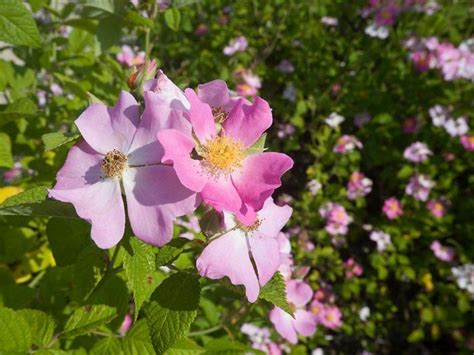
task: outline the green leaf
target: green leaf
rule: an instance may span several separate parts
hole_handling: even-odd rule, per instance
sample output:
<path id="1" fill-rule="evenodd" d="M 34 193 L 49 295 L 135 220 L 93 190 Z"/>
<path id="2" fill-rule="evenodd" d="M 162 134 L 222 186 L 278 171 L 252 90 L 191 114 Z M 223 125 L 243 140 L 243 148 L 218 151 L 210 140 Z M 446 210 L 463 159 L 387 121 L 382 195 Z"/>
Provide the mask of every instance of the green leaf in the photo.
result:
<path id="1" fill-rule="evenodd" d="M 2 285 L 0 288 L 0 306 L 13 308 L 14 309 L 19 309 L 28 307 L 31 303 L 35 297 L 35 291 L 34 289 L 24 285 L 12 284 L 14 285 Z"/>
<path id="2" fill-rule="evenodd" d="M 13 165 L 13 161 L 11 149 L 11 142 L 10 138 L 6 133 L 0 132 L 0 167 L 2 167 L 11 168 Z"/>
<path id="3" fill-rule="evenodd" d="M 106 324 L 116 317 L 116 309 L 105 305 L 92 305 L 79 308 L 71 315 L 66 324 L 63 333 L 70 337 L 72 336 L 76 336 L 90 332 L 98 327 Z"/>
<path id="4" fill-rule="evenodd" d="M 50 133 L 42 135 L 42 139 L 45 146 L 46 151 L 55 149 L 63 145 L 74 141 L 80 137 L 80 135 L 79 134 L 71 133 L 55 132 L 57 133 Z"/>
<path id="5" fill-rule="evenodd" d="M 47 188 L 43 186 L 39 186 L 25 191 L 9 198 L 0 205 L 0 216 L 34 216 L 72 218 L 78 218 L 72 205 L 71 204 L 50 200 L 45 200 L 47 196 Z"/>
<path id="6" fill-rule="evenodd" d="M 424 337 L 424 333 L 423 329 L 419 328 L 412 331 L 407 338 L 408 342 L 413 343 L 417 342 L 423 339 Z"/>
<path id="7" fill-rule="evenodd" d="M 267 301 L 280 308 L 289 314 L 293 316 L 293 311 L 288 303 L 286 296 L 286 286 L 282 275 L 278 271 L 267 284 L 261 288 L 259 297 Z"/>
<path id="8" fill-rule="evenodd" d="M 32 344 L 32 338 L 29 323 L 20 315 L 14 311 L 8 308 L 0 308 L 0 352 L 19 352 L 26 353 L 30 348 Z"/>
<path id="9" fill-rule="evenodd" d="M 154 21 L 150 19 L 142 16 L 138 13 L 134 11 L 127 11 L 126 15 L 125 16 L 127 20 L 128 21 L 133 24 L 138 26 L 142 26 L 150 28 L 154 28 Z"/>
<path id="10" fill-rule="evenodd" d="M 129 288 L 133 293 L 135 305 L 135 321 L 137 318 L 144 301 L 148 299 L 155 289 L 157 285 L 152 281 L 153 273 L 156 269 L 155 261 L 155 257 L 152 246 L 142 242 L 137 238 L 130 238 L 130 248 L 126 248 L 126 254 L 124 258 L 124 267 L 127 280 L 127 284 Z"/>
<path id="11" fill-rule="evenodd" d="M 0 40 L 16 45 L 24 45 L 34 47 L 40 47 L 41 43 L 40 35 L 32 15 L 22 3 L 20 0 L 2 0 L 0 3 Z"/>
<path id="12" fill-rule="evenodd" d="M 201 354 L 205 352 L 205 349 L 201 347 L 197 344 L 189 339 L 185 338 L 178 340 L 175 344 L 164 353 L 164 355 L 192 355 Z"/>
<path id="13" fill-rule="evenodd" d="M 199 305 L 200 291 L 200 285 L 197 276 L 185 273 L 178 273 L 166 278 L 153 294 L 150 303 L 146 305 L 145 312 L 154 349 L 158 353 L 162 353 L 172 346 L 176 341 L 185 336 L 197 314 Z"/>
<path id="14" fill-rule="evenodd" d="M 206 354 L 233 354 L 238 355 L 236 354 L 242 355 L 251 353 L 252 355 L 257 354 L 264 354 L 263 352 L 253 349 L 249 348 L 247 345 L 231 340 L 226 337 L 221 337 L 223 338 L 214 339 L 205 344 L 206 350 Z"/>
<path id="15" fill-rule="evenodd" d="M 264 133 L 254 144 L 245 151 L 246 156 L 254 154 L 261 153 L 264 151 L 265 151 L 265 145 L 267 134 L 268 133 Z"/>
<path id="16" fill-rule="evenodd" d="M 202 218 L 199 221 L 200 228 L 202 233 L 209 238 L 219 233 L 224 231 L 224 229 L 220 215 L 213 209 L 211 209 L 203 214 Z"/>
<path id="17" fill-rule="evenodd" d="M 119 339 L 113 336 L 110 336 L 100 340 L 96 343 L 94 345 L 88 354 L 97 355 L 117 355 L 123 353 L 122 345 Z"/>
<path id="18" fill-rule="evenodd" d="M 159 267 L 169 264 L 177 258 L 183 250 L 188 240 L 184 238 L 178 238 L 172 240 L 167 244 L 159 249 L 156 255 L 156 266 Z"/>
<path id="19" fill-rule="evenodd" d="M 145 319 L 142 319 L 135 323 L 131 329 L 127 333 L 123 340 L 123 349 L 125 355 L 140 355 L 155 354 L 151 340 L 148 325 Z"/>
<path id="20" fill-rule="evenodd" d="M 173 30 L 173 31 L 177 31 L 179 28 L 180 21 L 181 19 L 181 15 L 178 9 L 173 7 L 174 8 L 167 9 L 164 14 L 165 21 L 169 28 Z"/>
<path id="21" fill-rule="evenodd" d="M 110 16 L 100 21 L 98 26 L 96 35 L 102 52 L 108 50 L 111 46 L 120 44 L 120 40 L 122 37 L 122 28 L 124 27 L 124 23 L 119 18 Z"/>
<path id="22" fill-rule="evenodd" d="M 112 0 L 86 0 L 84 6 L 96 8 L 106 12 L 113 13 L 115 12 L 115 8 L 114 1 Z"/>
<path id="23" fill-rule="evenodd" d="M 30 99 L 26 98 L 21 98 L 6 106 L 6 108 L 2 111 L 0 111 L 0 126 L 16 119 L 34 115 L 37 113 L 37 108 L 35 104 Z"/>
<path id="24" fill-rule="evenodd" d="M 90 225 L 86 222 L 80 219 L 67 220 L 60 218 L 53 218 L 48 221 L 46 232 L 51 250 L 58 266 L 65 266 L 75 263 L 81 251 L 91 244 L 90 239 Z"/>
<path id="25" fill-rule="evenodd" d="M 26 309 L 17 311 L 17 314 L 21 315 L 25 319 L 29 325 L 31 330 L 32 339 L 32 343 L 38 346 L 44 346 L 48 344 L 51 340 L 53 336 L 55 325 L 53 318 L 49 315 L 41 311 L 29 309 Z"/>

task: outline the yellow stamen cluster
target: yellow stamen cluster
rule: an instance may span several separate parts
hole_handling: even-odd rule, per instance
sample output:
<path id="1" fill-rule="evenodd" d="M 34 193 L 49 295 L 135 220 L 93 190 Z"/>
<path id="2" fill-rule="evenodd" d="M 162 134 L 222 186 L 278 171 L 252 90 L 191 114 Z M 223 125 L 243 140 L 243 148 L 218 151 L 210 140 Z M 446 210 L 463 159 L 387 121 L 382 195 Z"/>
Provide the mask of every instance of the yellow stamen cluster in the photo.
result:
<path id="1" fill-rule="evenodd" d="M 203 164 L 210 174 L 215 176 L 219 176 L 222 174 L 229 174 L 240 168 L 245 157 L 242 145 L 236 140 L 230 137 L 222 136 L 218 136 L 206 142 L 202 149 L 203 153 Z"/>
<path id="2" fill-rule="evenodd" d="M 106 154 L 105 158 L 101 161 L 101 169 L 103 173 L 106 177 L 114 177 L 121 176 L 123 172 L 127 166 L 127 157 L 122 153 L 115 149 Z"/>
<path id="3" fill-rule="evenodd" d="M 222 107 L 213 107 L 212 110 L 212 114 L 214 118 L 214 120 L 217 124 L 221 124 L 227 119 L 228 115 L 229 114 L 225 111 L 224 111 Z"/>
<path id="4" fill-rule="evenodd" d="M 245 225 L 240 222 L 237 222 L 237 227 L 245 232 L 252 232 L 258 229 L 260 226 L 262 222 L 261 220 L 257 218 L 255 222 L 251 225 L 249 226 Z"/>

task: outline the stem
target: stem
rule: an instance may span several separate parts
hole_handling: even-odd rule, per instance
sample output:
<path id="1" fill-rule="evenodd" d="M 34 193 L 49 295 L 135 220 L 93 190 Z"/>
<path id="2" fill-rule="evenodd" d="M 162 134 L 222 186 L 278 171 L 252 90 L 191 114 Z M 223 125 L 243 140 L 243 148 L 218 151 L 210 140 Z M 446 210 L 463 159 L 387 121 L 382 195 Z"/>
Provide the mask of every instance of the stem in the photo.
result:
<path id="1" fill-rule="evenodd" d="M 192 337 L 195 336 L 205 335 L 211 333 L 212 333 L 221 329 L 223 329 L 223 326 L 221 325 L 219 325 L 214 327 L 199 331 L 191 332 L 188 333 L 188 336 Z"/>
<path id="2" fill-rule="evenodd" d="M 43 270 L 35 276 L 33 280 L 29 283 L 28 287 L 33 288 L 37 287 L 36 286 L 44 276 L 46 272 L 46 270 Z"/>

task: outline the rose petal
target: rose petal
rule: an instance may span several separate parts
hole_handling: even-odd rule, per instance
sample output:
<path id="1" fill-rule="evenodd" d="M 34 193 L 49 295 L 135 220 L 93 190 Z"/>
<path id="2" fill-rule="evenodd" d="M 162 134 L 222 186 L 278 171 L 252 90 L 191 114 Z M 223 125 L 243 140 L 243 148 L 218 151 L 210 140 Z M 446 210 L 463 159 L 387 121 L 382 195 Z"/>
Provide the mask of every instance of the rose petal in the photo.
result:
<path id="1" fill-rule="evenodd" d="M 213 107 L 220 107 L 225 109 L 227 107 L 231 100 L 226 82 L 222 80 L 215 80 L 198 86 L 197 95 L 201 101 Z"/>
<path id="2" fill-rule="evenodd" d="M 260 235 L 252 235 L 249 239 L 250 248 L 253 259 L 257 268 L 259 282 L 261 286 L 265 285 L 273 276 L 280 266 L 280 258 L 279 245 L 277 239 L 273 237 Z"/>
<path id="3" fill-rule="evenodd" d="M 161 71 L 160 71 L 157 79 L 149 80 L 143 84 L 143 91 L 150 91 L 154 93 L 161 98 L 161 100 L 165 102 L 173 109 L 184 111 L 188 111 L 190 107 L 189 103 L 181 89 L 177 86 Z"/>
<path id="4" fill-rule="evenodd" d="M 291 343 L 295 345 L 298 341 L 297 334 L 293 324 L 294 320 L 290 315 L 281 309 L 276 307 L 271 310 L 269 315 L 269 319 L 273 324 L 278 333 L 285 339 Z"/>
<path id="5" fill-rule="evenodd" d="M 295 318 L 294 325 L 297 332 L 304 336 L 311 336 L 315 333 L 316 329 L 316 319 L 314 315 L 310 312 L 302 309 L 300 309 L 295 312 Z"/>
<path id="6" fill-rule="evenodd" d="M 215 136 L 216 132 L 216 129 L 214 120 L 210 106 L 200 101 L 193 89 L 186 89 L 185 94 L 191 105 L 189 113 L 190 120 L 194 131 L 199 141 L 203 143 Z"/>
<path id="7" fill-rule="evenodd" d="M 313 295 L 313 292 L 309 285 L 300 280 L 289 280 L 286 287 L 287 297 L 288 301 L 298 307 L 302 307 L 306 305 L 311 299 Z"/>
<path id="8" fill-rule="evenodd" d="M 258 213 L 258 217 L 261 223 L 259 227 L 259 232 L 267 236 L 273 237 L 277 237 L 282 228 L 285 226 L 291 216 L 292 212 L 292 208 L 289 205 L 281 206 L 276 205 L 270 196 L 265 202 L 262 209 Z"/>

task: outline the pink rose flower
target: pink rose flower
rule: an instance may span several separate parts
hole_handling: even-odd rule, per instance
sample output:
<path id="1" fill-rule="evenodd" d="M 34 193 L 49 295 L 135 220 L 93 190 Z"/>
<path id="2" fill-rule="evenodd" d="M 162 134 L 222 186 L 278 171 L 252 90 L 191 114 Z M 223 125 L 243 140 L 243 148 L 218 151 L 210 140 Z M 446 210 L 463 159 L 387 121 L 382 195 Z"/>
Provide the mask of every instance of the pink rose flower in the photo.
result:
<path id="1" fill-rule="evenodd" d="M 258 213 L 255 223 L 250 226 L 243 225 L 230 213 L 224 212 L 224 226 L 228 232 L 209 243 L 205 248 L 197 260 L 197 268 L 201 276 L 216 280 L 227 276 L 234 285 L 244 285 L 249 302 L 256 302 L 260 288 L 269 281 L 280 266 L 280 249 L 278 239 L 279 233 L 291 216 L 292 210 L 289 206 L 277 207 L 270 196 L 265 202 L 264 206 Z M 253 266 L 250 255 L 251 255 L 257 270 Z"/>
<path id="2" fill-rule="evenodd" d="M 135 52 L 131 47 L 127 45 L 123 45 L 121 49 L 121 52 L 117 54 L 117 60 L 120 64 L 124 64 L 130 67 L 135 66 L 139 66 L 145 63 L 145 52 L 141 51 L 143 52 L 135 53 Z"/>
<path id="3" fill-rule="evenodd" d="M 446 213 L 446 203 L 440 200 L 433 199 L 429 201 L 428 200 L 427 207 L 429 209 L 433 216 L 437 218 L 442 218 Z"/>
<path id="4" fill-rule="evenodd" d="M 342 324 L 342 314 L 340 310 L 337 306 L 329 306 L 325 305 L 319 317 L 318 318 L 319 322 L 325 327 L 333 330 L 339 328 Z"/>
<path id="5" fill-rule="evenodd" d="M 294 314 L 294 318 L 283 310 L 277 307 L 273 308 L 269 315 L 270 320 L 274 325 L 276 330 L 281 336 L 292 344 L 296 344 L 298 340 L 298 334 L 305 336 L 312 336 L 316 330 L 316 317 L 304 307 L 312 300 L 313 292 L 308 284 L 300 280 L 289 280 L 286 284 L 287 297 L 288 301 L 295 310 Z"/>
<path id="6" fill-rule="evenodd" d="M 422 201 L 426 201 L 432 188 L 435 186 L 435 182 L 428 177 L 424 175 L 420 174 L 416 174 L 411 177 L 409 182 L 405 190 L 406 194 L 412 196 L 417 200 Z"/>
<path id="7" fill-rule="evenodd" d="M 123 236 L 125 228 L 125 210 L 122 196 L 121 183 L 123 184 L 131 227 L 135 235 L 145 242 L 159 246 L 168 242 L 172 237 L 174 219 L 194 210 L 198 202 L 196 194 L 181 184 L 173 168 L 160 164 L 163 154 L 163 150 L 155 138 L 157 132 L 166 128 L 172 128 L 177 132 L 190 134 L 191 128 L 189 123 L 178 111 L 172 110 L 159 94 L 147 91 L 145 95 L 145 110 L 141 119 L 138 105 L 134 97 L 126 92 L 122 92 L 117 103 L 112 109 L 100 104 L 93 104 L 86 109 L 75 122 L 82 135 L 83 139 L 71 149 L 64 165 L 58 173 L 56 185 L 49 192 L 49 196 L 60 201 L 72 203 L 78 215 L 92 224 L 91 237 L 100 248 L 110 248 L 116 245 Z"/>
<path id="8" fill-rule="evenodd" d="M 432 242 L 430 247 L 434 254 L 436 258 L 437 258 L 442 261 L 447 262 L 451 262 L 456 258 L 456 254 L 454 249 L 450 247 L 443 246 L 438 240 L 436 240 Z"/>
<path id="9" fill-rule="evenodd" d="M 245 51 L 248 46 L 248 44 L 247 40 L 244 36 L 240 36 L 230 41 L 228 45 L 223 49 L 223 53 L 227 56 L 231 56 L 240 51 L 240 52 Z"/>
<path id="10" fill-rule="evenodd" d="M 127 313 L 119 329 L 119 331 L 120 335 L 124 336 L 128 331 L 131 327 L 133 323 L 133 319 L 131 315 Z"/>
<path id="11" fill-rule="evenodd" d="M 363 267 L 359 264 L 358 264 L 352 257 L 348 259 L 343 263 L 345 270 L 345 274 L 346 278 L 350 279 L 351 278 L 361 276 L 363 272 Z"/>
<path id="12" fill-rule="evenodd" d="M 172 164 L 182 184 L 192 191 L 199 192 L 204 202 L 212 206 L 218 211 L 228 211 L 236 214 L 239 221 L 248 226 L 255 222 L 256 212 L 262 208 L 265 201 L 281 183 L 281 176 L 293 166 L 293 160 L 283 153 L 266 152 L 253 154 L 249 149 L 272 124 L 271 110 L 267 102 L 257 96 L 252 105 L 244 99 L 239 99 L 228 114 L 223 108 L 213 108 L 203 100 L 209 99 L 209 93 L 202 99 L 191 89 L 187 89 L 185 93 L 191 105 L 189 114 L 194 136 L 182 132 L 175 129 L 163 130 L 157 136 L 164 149 L 163 163 Z M 213 100 L 219 101 L 224 95 L 220 92 L 214 92 Z M 190 156 L 194 149 L 195 154 Z"/>
<path id="13" fill-rule="evenodd" d="M 465 136 L 461 136 L 460 141 L 466 151 L 470 151 L 470 152 L 474 151 L 474 135 L 463 135 Z"/>
<path id="14" fill-rule="evenodd" d="M 343 135 L 338 139 L 335 147 L 334 148 L 334 152 L 341 154 L 343 154 L 353 150 L 357 148 L 361 150 L 363 146 L 362 144 L 356 137 L 348 135 Z"/>
<path id="15" fill-rule="evenodd" d="M 337 235 L 343 235 L 347 234 L 348 230 L 348 225 L 352 222 L 352 218 L 347 213 L 344 207 L 338 204 L 330 202 L 322 206 L 319 211 L 321 216 L 326 219 L 326 226 L 325 228 L 328 233 L 334 236 Z"/>
<path id="16" fill-rule="evenodd" d="M 415 163 L 421 162 L 427 160 L 429 155 L 432 155 L 432 153 L 425 143 L 419 142 L 415 142 L 405 149 L 404 154 L 404 158 L 412 162 L 417 162 Z"/>
<path id="17" fill-rule="evenodd" d="M 387 217 L 391 220 L 395 219 L 399 217 L 403 214 L 403 210 L 401 204 L 399 200 L 393 197 L 389 198 L 384 201 L 383 212 Z"/>
<path id="18" fill-rule="evenodd" d="M 362 197 L 366 195 L 371 192 L 372 188 L 372 181 L 368 178 L 362 173 L 356 171 L 352 173 L 349 179 L 347 187 L 348 192 L 347 193 L 349 199 L 353 200 L 358 197 Z"/>

